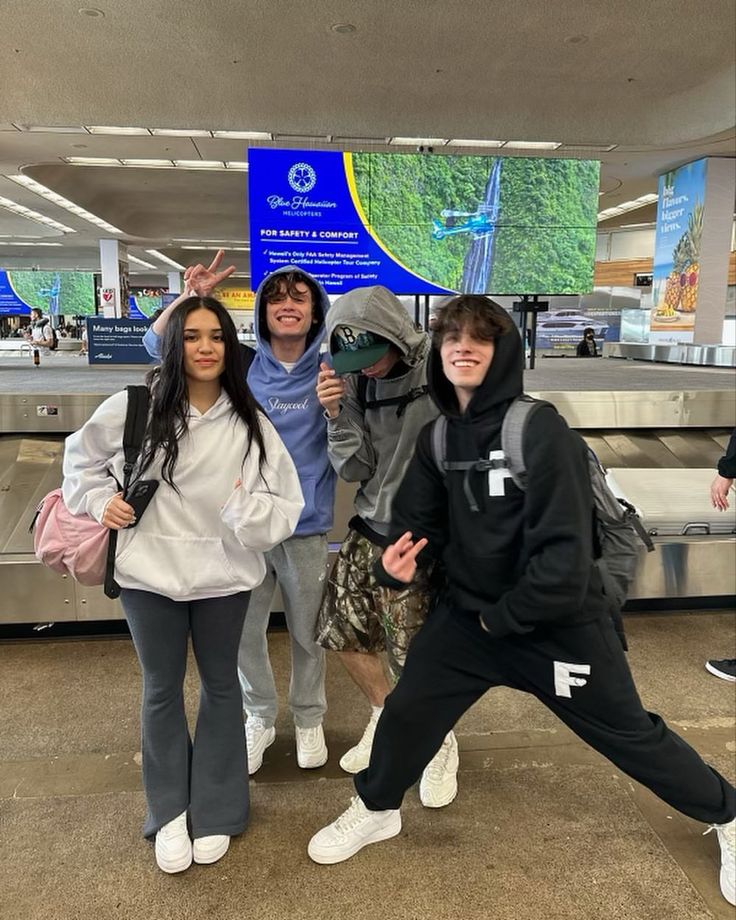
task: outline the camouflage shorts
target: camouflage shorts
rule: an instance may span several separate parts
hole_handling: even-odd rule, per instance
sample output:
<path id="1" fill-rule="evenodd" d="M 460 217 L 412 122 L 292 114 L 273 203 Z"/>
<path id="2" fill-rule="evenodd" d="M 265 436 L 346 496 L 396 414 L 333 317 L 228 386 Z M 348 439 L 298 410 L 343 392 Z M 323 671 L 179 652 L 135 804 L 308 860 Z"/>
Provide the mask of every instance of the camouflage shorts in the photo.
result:
<path id="1" fill-rule="evenodd" d="M 324 648 L 337 651 L 375 652 L 386 651 L 392 675 L 397 679 L 402 669 L 410 641 L 426 620 L 430 599 L 429 575 L 426 571 L 418 570 L 417 578 L 403 590 L 397 590 L 380 586 L 373 575 L 373 566 L 384 550 L 360 534 L 351 529 L 342 544 L 328 581 L 318 620 L 316 642 Z"/>

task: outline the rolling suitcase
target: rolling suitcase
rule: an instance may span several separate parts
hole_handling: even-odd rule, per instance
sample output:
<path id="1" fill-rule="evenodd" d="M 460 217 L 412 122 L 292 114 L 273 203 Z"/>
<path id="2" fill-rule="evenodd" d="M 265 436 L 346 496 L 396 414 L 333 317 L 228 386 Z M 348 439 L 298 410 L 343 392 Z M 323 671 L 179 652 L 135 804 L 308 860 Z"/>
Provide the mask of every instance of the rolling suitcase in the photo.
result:
<path id="1" fill-rule="evenodd" d="M 710 496 L 710 486 L 716 471 L 710 468 L 698 469 L 617 468 L 608 470 L 607 482 L 614 494 L 625 499 L 635 507 L 646 530 L 652 535 L 664 536 L 673 535 L 714 535 L 736 533 L 736 492 L 732 489 L 729 495 L 729 509 L 721 512 L 712 506 Z"/>

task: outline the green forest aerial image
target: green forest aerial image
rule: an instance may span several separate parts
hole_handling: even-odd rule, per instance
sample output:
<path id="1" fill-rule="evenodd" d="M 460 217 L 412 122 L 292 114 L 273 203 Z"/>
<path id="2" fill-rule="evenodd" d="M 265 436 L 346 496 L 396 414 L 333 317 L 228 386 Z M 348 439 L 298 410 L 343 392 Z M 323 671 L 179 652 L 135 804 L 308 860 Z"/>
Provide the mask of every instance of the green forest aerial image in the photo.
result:
<path id="1" fill-rule="evenodd" d="M 93 273 L 65 271 L 9 271 L 8 275 L 11 283 L 18 296 L 31 307 L 40 308 L 46 315 L 54 307 L 54 311 L 66 316 L 81 315 L 93 315 L 95 311 L 94 278 Z M 58 303 L 58 309 L 53 306 Z"/>
<path id="2" fill-rule="evenodd" d="M 592 289 L 600 168 L 598 161 L 547 158 L 380 154 L 353 154 L 356 188 L 372 229 L 396 259 L 421 276 L 451 290 L 494 294 L 579 293 Z"/>

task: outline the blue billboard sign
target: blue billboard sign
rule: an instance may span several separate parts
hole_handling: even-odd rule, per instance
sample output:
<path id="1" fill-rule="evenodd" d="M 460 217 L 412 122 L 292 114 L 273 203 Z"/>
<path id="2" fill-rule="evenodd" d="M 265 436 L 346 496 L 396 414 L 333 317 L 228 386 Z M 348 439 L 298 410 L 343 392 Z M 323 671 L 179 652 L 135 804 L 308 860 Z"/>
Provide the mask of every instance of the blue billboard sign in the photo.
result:
<path id="1" fill-rule="evenodd" d="M 314 275 L 330 293 L 340 293 L 358 286 L 381 284 L 400 294 L 443 294 L 455 291 L 482 293 L 581 293 L 592 289 L 599 182 L 599 161 L 487 156 L 428 156 L 410 154 L 258 149 L 249 149 L 249 204 L 252 284 L 254 288 L 272 271 L 293 263 Z"/>

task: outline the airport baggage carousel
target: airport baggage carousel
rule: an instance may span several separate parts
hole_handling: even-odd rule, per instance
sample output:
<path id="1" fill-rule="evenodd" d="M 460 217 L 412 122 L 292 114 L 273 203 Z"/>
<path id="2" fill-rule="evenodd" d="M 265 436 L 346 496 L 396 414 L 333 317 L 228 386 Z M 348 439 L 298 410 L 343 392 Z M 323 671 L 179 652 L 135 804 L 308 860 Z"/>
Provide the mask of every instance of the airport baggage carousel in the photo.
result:
<path id="1" fill-rule="evenodd" d="M 105 398 L 130 383 L 142 383 L 147 368 L 96 368 L 74 355 L 57 354 L 45 357 L 38 369 L 22 358 L 0 358 L 0 623 L 115 619 L 123 616 L 119 603 L 108 600 L 100 588 L 86 588 L 39 565 L 33 553 L 29 526 L 40 498 L 60 483 L 64 435 L 78 428 Z M 724 451 L 736 419 L 736 377 L 732 370 L 654 365 L 608 360 L 549 359 L 525 374 L 525 388 L 530 394 L 553 401 L 572 427 L 578 429 L 608 469 L 640 470 L 651 491 L 651 471 L 661 469 L 661 495 L 673 490 L 672 504 L 677 505 L 678 471 L 702 470 L 699 481 L 706 482 Z M 630 599 L 690 599 L 695 606 L 698 600 L 736 594 L 736 536 L 731 532 L 711 533 L 691 528 L 683 518 L 682 525 L 654 535 L 655 552 L 649 554 L 643 549 Z M 353 486 L 340 482 L 337 494 L 335 524 L 329 536 L 333 551 L 343 537 L 352 511 Z M 278 595 L 273 609 L 280 609 Z"/>

